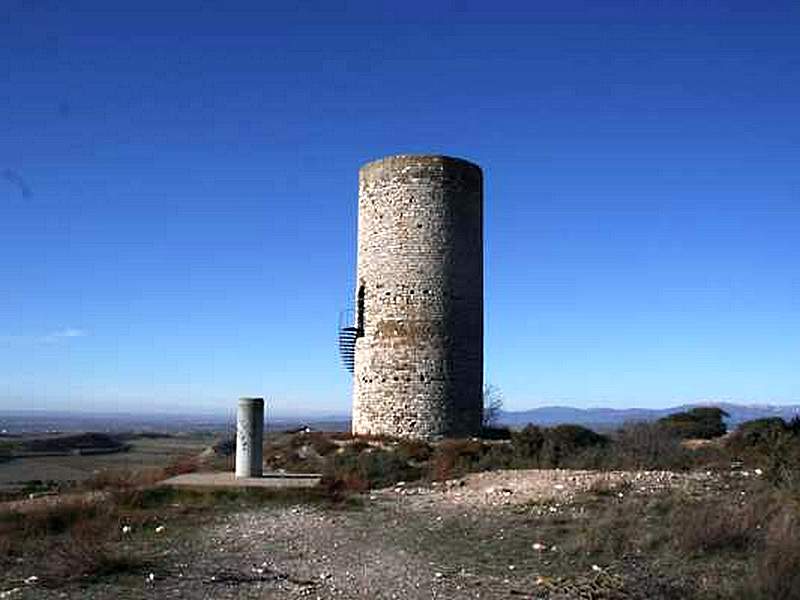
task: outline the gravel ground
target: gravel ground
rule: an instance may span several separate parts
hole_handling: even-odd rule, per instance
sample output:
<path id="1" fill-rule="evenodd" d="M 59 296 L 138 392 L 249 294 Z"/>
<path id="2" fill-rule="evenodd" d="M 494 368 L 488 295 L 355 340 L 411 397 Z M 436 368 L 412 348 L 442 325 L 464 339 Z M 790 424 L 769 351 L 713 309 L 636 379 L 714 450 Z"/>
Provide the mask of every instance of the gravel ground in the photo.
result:
<path id="1" fill-rule="evenodd" d="M 316 505 L 268 506 L 247 512 L 219 515 L 204 529 L 174 532 L 162 551 L 152 573 L 107 580 L 89 586 L 51 590 L 19 583 L 17 592 L 8 593 L 13 587 L 0 588 L 0 598 L 213 598 L 314 599 L 367 598 L 375 599 L 548 598 L 654 598 L 658 581 L 651 578 L 649 592 L 636 593 L 620 582 L 651 577 L 636 563 L 609 565 L 574 564 L 576 580 L 606 590 L 587 597 L 580 591 L 557 594 L 548 588 L 556 563 L 561 571 L 568 566 L 536 525 L 539 513 L 551 514 L 575 501 L 588 491 L 602 489 L 608 498 L 620 494 L 656 494 L 673 488 L 699 494 L 723 491 L 729 485 L 710 473 L 677 474 L 662 472 L 612 473 L 537 470 L 482 473 L 436 485 L 412 486 L 402 484 L 364 496 L 364 508 L 334 509 Z"/>
<path id="2" fill-rule="evenodd" d="M 670 490 L 682 490 L 688 493 L 706 494 L 720 487 L 719 477 L 709 472 L 676 473 L 664 471 L 650 471 L 628 472 L 621 471 L 601 472 L 556 469 L 552 470 L 504 470 L 472 474 L 460 479 L 430 485 L 409 487 L 403 484 L 372 494 L 372 498 L 400 495 L 407 496 L 409 508 L 417 508 L 421 506 L 440 507 L 445 510 L 450 509 L 508 506 L 532 503 L 568 503 L 594 489 L 601 489 L 619 494 L 650 495 Z"/>

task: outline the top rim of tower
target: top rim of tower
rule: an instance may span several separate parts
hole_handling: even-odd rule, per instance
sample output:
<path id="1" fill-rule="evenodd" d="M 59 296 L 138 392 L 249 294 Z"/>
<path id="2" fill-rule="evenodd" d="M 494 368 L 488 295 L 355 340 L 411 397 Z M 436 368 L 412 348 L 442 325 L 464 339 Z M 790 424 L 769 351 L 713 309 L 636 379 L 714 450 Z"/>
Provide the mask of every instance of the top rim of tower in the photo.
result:
<path id="1" fill-rule="evenodd" d="M 463 158 L 440 154 L 398 154 L 383 157 L 363 164 L 359 170 L 360 174 L 364 174 L 377 169 L 383 168 L 393 163 L 397 164 L 426 162 L 435 163 L 448 163 L 462 166 L 477 170 L 482 175 L 482 170 L 480 166 L 475 163 Z"/>

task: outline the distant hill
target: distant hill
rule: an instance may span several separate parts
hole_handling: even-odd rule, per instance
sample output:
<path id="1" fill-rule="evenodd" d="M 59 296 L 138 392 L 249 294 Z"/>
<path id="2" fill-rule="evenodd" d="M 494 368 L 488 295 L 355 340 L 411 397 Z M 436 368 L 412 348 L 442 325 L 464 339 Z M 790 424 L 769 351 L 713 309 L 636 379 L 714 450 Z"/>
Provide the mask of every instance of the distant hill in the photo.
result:
<path id="1" fill-rule="evenodd" d="M 229 433 L 235 430 L 235 418 L 229 411 L 211 415 L 135 414 L 115 413 L 111 414 L 73 413 L 50 411 L 0 411 L 0 440 L 12 440 L 19 436 L 35 433 L 102 432 L 117 436 L 121 432 L 153 433 L 222 432 Z M 672 413 L 683 411 L 698 406 L 718 406 L 730 414 L 728 425 L 733 428 L 741 422 L 766 417 L 781 417 L 788 420 L 800 414 L 800 405 L 781 406 L 759 405 L 744 405 L 711 402 L 682 405 L 663 409 L 629 408 L 625 409 L 603 408 L 582 409 L 564 406 L 544 406 L 522 411 L 502 411 L 499 424 L 518 428 L 530 423 L 548 426 L 567 423 L 583 425 L 598 430 L 611 430 L 628 421 L 652 421 Z M 350 415 L 342 414 L 268 417 L 265 426 L 266 432 L 292 430 L 308 426 L 315 430 L 346 431 L 350 430 Z"/>
<path id="2" fill-rule="evenodd" d="M 781 406 L 761 405 L 741 405 L 729 403 L 712 403 L 687 404 L 664 409 L 645 409 L 633 408 L 627 409 L 595 408 L 583 409 L 561 406 L 548 406 L 522 411 L 502 411 L 500 418 L 501 424 L 513 427 L 520 427 L 530 423 L 548 426 L 568 423 L 581 425 L 597 429 L 613 429 L 626 422 L 641 421 L 652 421 L 673 413 L 684 411 L 699 406 L 716 406 L 726 411 L 731 416 L 726 420 L 730 428 L 743 422 L 764 417 L 780 417 L 787 420 L 800 415 L 800 405 Z"/>

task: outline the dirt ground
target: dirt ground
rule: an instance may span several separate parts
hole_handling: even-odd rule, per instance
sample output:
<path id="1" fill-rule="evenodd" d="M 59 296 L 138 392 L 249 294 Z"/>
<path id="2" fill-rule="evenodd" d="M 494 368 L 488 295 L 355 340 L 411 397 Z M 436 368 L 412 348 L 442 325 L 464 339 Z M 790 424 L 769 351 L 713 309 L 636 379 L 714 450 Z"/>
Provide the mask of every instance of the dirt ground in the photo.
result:
<path id="1" fill-rule="evenodd" d="M 600 598 L 681 598 L 682 583 L 632 556 L 597 565 L 591 558 L 562 551 L 563 519 L 579 518 L 588 496 L 609 503 L 625 503 L 626 499 L 675 491 L 688 495 L 733 494 L 739 482 L 708 473 L 626 472 L 600 473 L 558 470 L 484 472 L 442 483 L 410 486 L 403 483 L 365 495 L 361 505 L 349 508 L 320 505 L 267 505 L 254 510 L 218 515 L 203 527 L 187 528 L 164 522 L 155 563 L 144 573 L 111 579 L 105 578 L 88 585 L 49 590 L 19 578 L 0 585 L 0 598 L 211 598 L 318 599 L 353 598 L 397 599 Z M 26 578 L 36 574 L 35 564 L 20 573 Z"/>

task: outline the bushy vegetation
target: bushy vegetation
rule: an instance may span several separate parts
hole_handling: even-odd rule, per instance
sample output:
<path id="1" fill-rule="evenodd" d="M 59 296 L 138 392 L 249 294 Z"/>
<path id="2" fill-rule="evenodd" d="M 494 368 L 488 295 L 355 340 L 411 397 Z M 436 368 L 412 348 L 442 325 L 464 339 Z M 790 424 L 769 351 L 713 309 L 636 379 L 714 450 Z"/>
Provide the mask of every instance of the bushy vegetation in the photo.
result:
<path id="1" fill-rule="evenodd" d="M 684 439 L 712 439 L 724 435 L 727 430 L 724 418 L 730 416 L 723 410 L 716 407 L 697 407 L 684 412 L 675 413 L 658 420 L 657 424 L 671 434 Z"/>
<path id="2" fill-rule="evenodd" d="M 788 422 L 778 418 L 760 419 L 743 423 L 726 439 L 725 447 L 734 459 L 764 469 L 767 478 L 775 484 L 800 490 L 800 418 L 796 417 Z"/>
<path id="3" fill-rule="evenodd" d="M 572 467 L 583 468 L 596 462 L 597 450 L 606 447 L 609 442 L 608 438 L 582 426 L 574 425 L 560 425 L 549 428 L 543 428 L 533 425 L 529 425 L 520 431 L 512 433 L 512 445 L 515 456 L 522 464 L 527 464 L 535 468 L 563 468 Z"/>
<path id="4" fill-rule="evenodd" d="M 361 451 L 356 447 L 351 446 L 344 448 L 342 452 L 335 453 L 331 458 L 324 473 L 324 482 L 332 492 L 349 491 L 362 491 L 374 487 L 384 487 L 402 481 L 411 481 L 419 479 L 422 470 L 397 452 L 384 450 L 379 448 L 371 448 Z"/>
<path id="5" fill-rule="evenodd" d="M 690 468 L 697 460 L 697 453 L 685 447 L 681 439 L 668 430 L 656 423 L 637 422 L 626 424 L 618 429 L 612 437 L 612 444 L 605 463 L 607 468 L 634 470 L 684 470 Z"/>
<path id="6" fill-rule="evenodd" d="M 459 439 L 430 443 L 415 441 L 345 436 L 327 444 L 307 460 L 333 480 L 338 477 L 351 482 L 343 487 L 363 489 L 416 479 L 442 480 L 458 477 L 470 472 L 500 469 L 551 468 L 618 470 L 660 470 L 683 471 L 696 468 L 726 470 L 739 463 L 746 467 L 763 469 L 771 480 L 787 482 L 800 479 L 800 419 L 787 423 L 777 418 L 744 423 L 730 436 L 710 438 L 711 433 L 725 432 L 724 411 L 716 408 L 698 408 L 653 422 L 628 423 L 611 433 L 604 435 L 578 425 L 539 426 L 531 424 L 518 431 L 498 429 L 499 433 L 488 439 Z M 292 443 L 295 448 L 312 448 L 316 434 L 300 434 L 300 440 Z M 697 445 L 690 445 L 689 433 L 697 434 L 704 443 Z M 357 457 L 366 452 L 373 455 L 360 465 Z M 279 452 L 285 458 L 287 453 L 285 445 Z M 380 468 L 369 467 L 374 462 L 380 462 Z"/>

